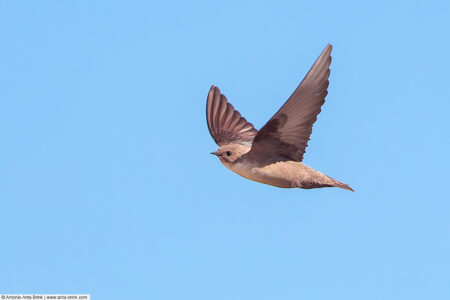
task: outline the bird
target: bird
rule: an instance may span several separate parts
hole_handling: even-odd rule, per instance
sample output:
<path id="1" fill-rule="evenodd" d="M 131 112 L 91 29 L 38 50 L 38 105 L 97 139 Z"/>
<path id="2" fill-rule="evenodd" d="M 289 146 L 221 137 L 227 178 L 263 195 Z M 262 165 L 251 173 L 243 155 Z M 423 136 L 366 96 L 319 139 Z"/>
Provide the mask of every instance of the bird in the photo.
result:
<path id="1" fill-rule="evenodd" d="M 315 122 L 328 93 L 332 46 L 330 43 L 325 48 L 294 92 L 283 105 L 259 131 L 238 112 L 216 86 L 212 85 L 207 96 L 206 117 L 209 131 L 213 139 L 219 147 L 217 151 L 210 153 L 217 156 L 222 164 L 230 170 L 247 179 L 280 188 L 295 188 L 310 189 L 328 187 L 337 187 L 354 192 L 350 186 L 309 167 L 302 163 L 305 151 Z"/>

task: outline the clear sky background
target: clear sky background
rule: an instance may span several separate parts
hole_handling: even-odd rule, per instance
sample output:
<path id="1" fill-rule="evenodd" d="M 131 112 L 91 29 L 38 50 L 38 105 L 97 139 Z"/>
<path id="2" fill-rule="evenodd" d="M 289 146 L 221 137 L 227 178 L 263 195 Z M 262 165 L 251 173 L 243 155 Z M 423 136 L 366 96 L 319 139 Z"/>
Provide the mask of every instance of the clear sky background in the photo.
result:
<path id="1" fill-rule="evenodd" d="M 0 293 L 89 293 L 97 299 L 450 299 L 450 230 L 449 163 L 450 5 L 448 1 L 314 1 L 272 2 L 72 1 L 0 1 Z M 205 117 L 206 95 L 214 83 L 249 121 L 259 129 L 289 97 L 328 42 L 334 46 L 328 97 L 316 124 L 303 162 L 352 186 L 356 193 L 335 189 L 280 189 L 248 181 L 227 170 L 210 152 L 217 149 L 207 129 Z"/>

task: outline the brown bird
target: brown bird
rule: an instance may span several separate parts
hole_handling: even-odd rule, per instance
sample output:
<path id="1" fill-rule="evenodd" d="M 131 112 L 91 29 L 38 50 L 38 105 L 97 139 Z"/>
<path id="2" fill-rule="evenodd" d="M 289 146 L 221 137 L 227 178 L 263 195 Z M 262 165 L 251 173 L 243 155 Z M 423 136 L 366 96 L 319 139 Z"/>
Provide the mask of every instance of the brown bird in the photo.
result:
<path id="1" fill-rule="evenodd" d="M 258 182 L 282 188 L 299 188 L 308 189 L 326 187 L 337 187 L 348 190 L 353 191 L 351 187 L 305 165 L 301 162 L 314 124 L 325 100 L 329 83 L 331 56 L 332 46 L 328 44 L 295 91 L 274 116 L 263 126 L 259 132 L 231 105 L 217 87 L 212 86 L 208 95 L 206 113 L 209 132 L 214 140 L 220 147 L 216 152 L 210 153 L 217 156 L 225 167 L 245 178 Z"/>

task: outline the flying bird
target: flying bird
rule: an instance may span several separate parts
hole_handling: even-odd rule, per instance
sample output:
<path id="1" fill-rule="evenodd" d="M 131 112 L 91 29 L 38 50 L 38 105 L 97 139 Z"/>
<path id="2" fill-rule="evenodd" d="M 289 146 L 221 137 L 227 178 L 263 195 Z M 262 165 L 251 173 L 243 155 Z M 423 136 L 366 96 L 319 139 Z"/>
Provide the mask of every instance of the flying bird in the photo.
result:
<path id="1" fill-rule="evenodd" d="M 218 157 L 223 165 L 232 171 L 247 179 L 281 188 L 300 188 L 307 189 L 327 187 L 337 187 L 348 190 L 353 191 L 350 186 L 328 176 L 301 163 L 312 131 L 312 127 L 315 122 L 327 95 L 329 81 L 332 45 L 328 44 L 295 91 L 279 110 L 275 114 L 259 131 L 238 112 L 227 100 L 227 99 L 214 84 L 210 89 L 207 99 L 206 115 L 209 132 L 220 149 L 212 153 Z"/>

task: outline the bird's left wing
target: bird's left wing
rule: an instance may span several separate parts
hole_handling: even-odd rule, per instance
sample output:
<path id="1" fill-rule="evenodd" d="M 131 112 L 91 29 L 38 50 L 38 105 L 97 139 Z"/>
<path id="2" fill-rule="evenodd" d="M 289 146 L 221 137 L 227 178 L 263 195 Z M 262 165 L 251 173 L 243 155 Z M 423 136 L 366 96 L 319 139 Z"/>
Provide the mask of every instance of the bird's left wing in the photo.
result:
<path id="1" fill-rule="evenodd" d="M 258 158 L 262 158 L 269 159 L 279 157 L 283 157 L 289 160 L 298 161 L 302 161 L 312 129 L 313 124 L 316 120 L 326 96 L 329 83 L 328 79 L 330 74 L 330 69 L 332 45 L 328 44 L 300 84 L 291 96 L 275 115 L 261 128 L 254 140 L 250 151 L 248 155 Z"/>
<path id="2" fill-rule="evenodd" d="M 241 144 L 250 146 L 254 138 L 258 132 L 251 123 L 246 120 L 226 99 L 225 95 L 221 94 L 219 89 L 213 85 L 210 89 L 207 100 L 206 114 L 208 127 L 210 133 L 215 142 L 220 146 L 231 143 Z"/>

